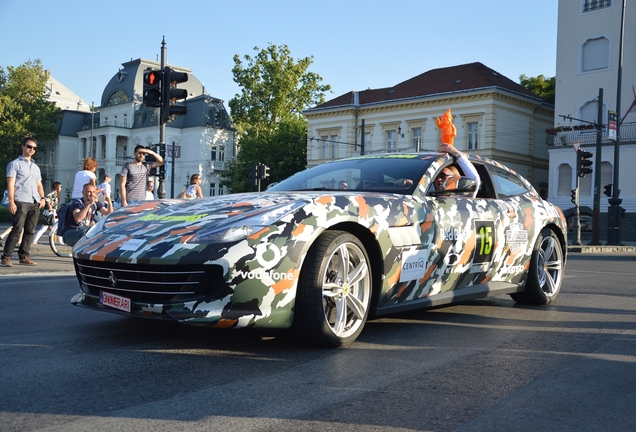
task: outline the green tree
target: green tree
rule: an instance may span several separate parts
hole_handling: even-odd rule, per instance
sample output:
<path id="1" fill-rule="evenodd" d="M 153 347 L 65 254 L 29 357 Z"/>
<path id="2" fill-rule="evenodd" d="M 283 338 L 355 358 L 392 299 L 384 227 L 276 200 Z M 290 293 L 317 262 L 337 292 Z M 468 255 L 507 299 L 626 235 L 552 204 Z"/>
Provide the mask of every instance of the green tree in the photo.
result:
<path id="1" fill-rule="evenodd" d="M 297 117 L 281 121 L 275 131 L 271 132 L 267 131 L 263 132 L 257 137 L 246 135 L 241 139 L 241 150 L 238 157 L 230 164 L 227 175 L 222 180 L 221 184 L 226 185 L 234 192 L 252 191 L 256 189 L 249 184 L 248 175 L 250 167 L 258 163 L 263 163 L 269 167 L 269 177 L 260 182 L 262 191 L 271 183 L 280 181 L 304 169 L 306 165 L 306 158 L 307 142 L 306 138 L 307 124 L 306 119 Z"/>
<path id="2" fill-rule="evenodd" d="M 0 65 L 0 166 L 4 169 L 9 161 L 15 158 L 20 152 L 20 141 L 25 136 L 32 136 L 36 138 L 43 151 L 46 147 L 46 142 L 57 138 L 58 133 L 57 124 L 61 110 L 52 102 L 48 101 L 49 95 L 46 90 L 46 82 L 48 78 L 48 72 L 43 69 L 40 60 L 29 61 L 17 67 L 7 66 L 6 70 Z M 6 180 L 5 176 L 0 176 L 0 192 L 6 188 Z"/>
<path id="3" fill-rule="evenodd" d="M 228 173 L 221 182 L 233 192 L 253 190 L 248 183 L 249 167 L 260 162 L 270 167 L 270 177 L 263 183 L 263 187 L 272 182 L 279 181 L 306 167 L 306 143 L 307 123 L 302 114 L 303 109 L 325 102 L 325 93 L 331 90 L 331 85 L 322 85 L 322 76 L 307 70 L 313 62 L 313 56 L 295 60 L 286 44 L 279 47 L 270 43 L 266 49 L 253 48 L 257 53 L 254 57 L 247 55 L 242 60 L 238 55 L 234 56 L 234 66 L 232 70 L 234 80 L 242 89 L 229 103 L 233 122 L 240 135 L 238 156 L 230 166 Z"/>
<path id="4" fill-rule="evenodd" d="M 555 77 L 547 78 L 543 75 L 540 75 L 536 77 L 529 77 L 524 74 L 519 77 L 521 85 L 543 99 L 547 102 L 554 105 L 555 103 L 555 87 L 556 81 Z"/>

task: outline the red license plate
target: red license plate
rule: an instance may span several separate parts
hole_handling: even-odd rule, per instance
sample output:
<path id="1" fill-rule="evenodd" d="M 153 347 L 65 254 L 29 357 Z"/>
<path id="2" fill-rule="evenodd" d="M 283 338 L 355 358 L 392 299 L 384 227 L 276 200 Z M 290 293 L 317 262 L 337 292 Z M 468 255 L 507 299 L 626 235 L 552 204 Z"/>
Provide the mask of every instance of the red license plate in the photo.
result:
<path id="1" fill-rule="evenodd" d="M 131 300 L 128 298 L 105 292 L 100 290 L 100 303 L 106 306 L 110 307 L 131 313 Z"/>

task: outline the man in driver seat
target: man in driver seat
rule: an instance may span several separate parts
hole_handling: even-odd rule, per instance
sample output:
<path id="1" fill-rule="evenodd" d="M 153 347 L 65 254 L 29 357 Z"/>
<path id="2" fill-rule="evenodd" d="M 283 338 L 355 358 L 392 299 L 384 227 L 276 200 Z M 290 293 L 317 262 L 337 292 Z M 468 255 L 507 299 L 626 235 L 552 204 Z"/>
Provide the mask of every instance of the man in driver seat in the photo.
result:
<path id="1" fill-rule="evenodd" d="M 479 189 L 480 179 L 476 169 L 465 154 L 464 154 L 451 145 L 446 144 L 442 144 L 437 152 L 450 154 L 455 160 L 464 173 L 464 177 L 467 177 L 475 181 L 476 187 L 473 197 L 474 197 Z M 442 190 L 445 188 L 444 184 L 450 177 L 457 177 L 457 180 L 461 176 L 458 169 L 455 166 L 451 165 L 444 168 L 442 171 L 434 181 L 433 184 L 436 190 Z M 448 186 L 447 182 L 446 187 Z"/>
<path id="2" fill-rule="evenodd" d="M 439 147 L 438 152 L 450 154 L 455 160 L 464 173 L 464 176 L 475 181 L 476 187 L 473 197 L 474 197 L 479 189 L 480 183 L 480 179 L 476 169 L 465 154 L 464 154 L 451 145 L 443 144 Z M 448 187 L 449 183 L 446 182 L 451 178 L 455 178 L 459 179 L 461 175 L 458 169 L 453 165 L 449 165 L 443 169 L 433 182 L 434 189 L 438 191 L 443 190 Z M 410 179 L 400 179 L 395 183 L 399 186 L 411 187 L 414 182 Z"/>

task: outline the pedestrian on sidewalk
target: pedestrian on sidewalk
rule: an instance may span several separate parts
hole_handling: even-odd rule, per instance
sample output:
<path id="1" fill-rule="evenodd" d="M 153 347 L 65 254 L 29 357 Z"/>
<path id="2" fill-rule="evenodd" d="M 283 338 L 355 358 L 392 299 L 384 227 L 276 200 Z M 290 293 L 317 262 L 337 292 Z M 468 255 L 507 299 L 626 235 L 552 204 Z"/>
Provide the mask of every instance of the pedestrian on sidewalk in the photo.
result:
<path id="1" fill-rule="evenodd" d="M 62 184 L 59 182 L 53 182 L 52 187 L 50 193 L 46 195 L 45 200 L 45 206 L 44 215 L 45 217 L 51 214 L 53 215 L 53 221 L 55 221 L 56 214 L 58 205 L 60 198 L 60 193 L 62 189 Z M 37 232 L 33 241 L 33 245 L 37 244 L 40 238 L 47 230 L 51 230 L 52 225 L 48 225 L 42 224 L 41 228 Z"/>
<path id="2" fill-rule="evenodd" d="M 14 215 L 10 214 L 11 218 L 11 226 L 10 226 L 4 230 L 2 234 L 0 234 L 0 247 L 3 247 L 4 245 L 5 240 L 8 236 L 11 231 L 12 231 L 13 227 L 12 228 L 13 222 L 13 216 Z M 18 242 L 19 244 L 22 240 L 22 233 L 21 232 Z"/>
<path id="3" fill-rule="evenodd" d="M 134 149 L 134 161 L 124 165 L 120 173 L 120 183 L 121 205 L 122 207 L 134 204 L 138 204 L 145 199 L 146 186 L 150 170 L 164 165 L 165 161 L 159 154 L 138 144 Z M 154 162 L 145 162 L 145 155 L 149 155 L 154 158 Z"/>
<path id="4" fill-rule="evenodd" d="M 39 215 L 39 211 L 44 205 L 45 201 L 40 169 L 31 158 L 39 145 L 33 137 L 25 137 L 22 141 L 22 153 L 19 157 L 8 164 L 6 169 L 9 211 L 13 216 L 12 229 L 5 243 L 0 265 L 6 267 L 12 267 L 11 256 L 21 233 L 24 229 L 23 237 L 19 247 L 18 254 L 20 264 L 35 266 L 37 264 L 30 259 L 29 253 Z"/>
<path id="5" fill-rule="evenodd" d="M 100 213 L 103 217 L 113 212 L 112 202 L 108 196 L 104 196 L 105 202 L 98 201 L 98 192 L 93 184 L 88 183 L 83 186 L 83 195 L 81 199 L 73 199 L 69 205 L 69 210 L 67 213 L 65 223 L 65 230 L 61 233 L 65 244 L 72 247 L 79 241 L 94 224 L 94 217 L 95 213 Z"/>
<path id="6" fill-rule="evenodd" d="M 97 187 L 96 179 L 96 175 L 95 173 L 98 166 L 97 161 L 90 157 L 84 159 L 83 170 L 78 171 L 75 176 L 74 180 L 73 189 L 71 196 L 72 199 L 81 199 L 83 195 L 83 186 L 88 183 L 93 184 L 93 186 Z M 98 190 L 97 193 L 102 192 L 102 190 Z"/>
<path id="7" fill-rule="evenodd" d="M 203 198 L 202 190 L 200 186 L 202 179 L 201 174 L 193 174 L 190 179 L 190 184 L 186 190 L 183 198 L 190 199 Z"/>
<path id="8" fill-rule="evenodd" d="M 145 196 L 145 200 L 153 200 L 155 199 L 154 194 L 154 183 L 152 180 L 148 180 L 147 182 Z"/>
<path id="9" fill-rule="evenodd" d="M 106 174 L 103 182 L 98 185 L 97 189 L 102 191 L 100 192 L 99 193 L 99 200 L 103 202 L 105 201 L 105 199 L 106 195 L 110 200 L 112 191 L 110 183 L 112 179 L 112 177 L 110 174 Z"/>

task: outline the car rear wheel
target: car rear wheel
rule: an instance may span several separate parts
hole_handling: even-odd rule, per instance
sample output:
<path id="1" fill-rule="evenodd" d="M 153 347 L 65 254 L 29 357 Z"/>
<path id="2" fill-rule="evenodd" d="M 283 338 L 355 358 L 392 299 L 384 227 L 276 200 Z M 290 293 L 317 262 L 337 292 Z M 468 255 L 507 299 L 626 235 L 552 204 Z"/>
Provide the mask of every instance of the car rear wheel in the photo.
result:
<path id="1" fill-rule="evenodd" d="M 296 301 L 294 324 L 296 332 L 306 341 L 312 344 L 331 347 L 348 345 L 354 341 L 362 331 L 368 315 L 372 289 L 372 281 L 367 252 L 357 237 L 342 231 L 328 231 L 319 237 L 308 254 L 299 285 Z"/>
<path id="2" fill-rule="evenodd" d="M 511 295 L 514 300 L 521 303 L 540 305 L 546 305 L 551 303 L 557 296 L 561 288 L 563 277 L 563 251 L 561 243 L 552 230 L 546 228 L 541 234 L 537 240 L 534 248 L 527 280 L 525 288 L 523 292 L 516 293 Z"/>

